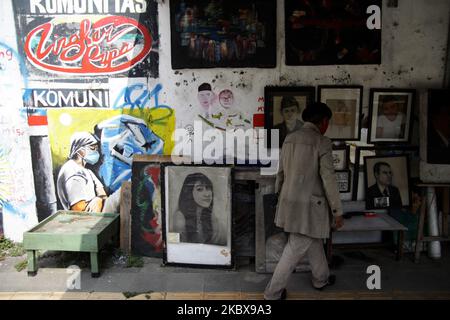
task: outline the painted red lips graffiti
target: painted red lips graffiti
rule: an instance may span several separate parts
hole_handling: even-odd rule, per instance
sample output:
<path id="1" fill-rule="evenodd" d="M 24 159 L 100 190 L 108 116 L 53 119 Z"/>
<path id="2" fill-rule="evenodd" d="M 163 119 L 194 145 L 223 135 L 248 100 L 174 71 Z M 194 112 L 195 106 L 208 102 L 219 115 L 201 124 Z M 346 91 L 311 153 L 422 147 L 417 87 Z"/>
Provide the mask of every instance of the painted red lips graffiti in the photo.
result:
<path id="1" fill-rule="evenodd" d="M 73 23 L 68 23 L 64 26 L 50 22 L 41 25 L 33 29 L 26 38 L 25 49 L 27 57 L 34 66 L 45 71 L 63 74 L 96 75 L 120 73 L 130 69 L 145 58 L 151 50 L 152 44 L 152 38 L 148 31 L 142 24 L 131 18 L 119 16 L 108 16 L 93 23 L 87 19 L 80 21 L 79 28 L 73 29 Z M 67 35 L 67 30 L 74 30 L 71 34 Z"/>

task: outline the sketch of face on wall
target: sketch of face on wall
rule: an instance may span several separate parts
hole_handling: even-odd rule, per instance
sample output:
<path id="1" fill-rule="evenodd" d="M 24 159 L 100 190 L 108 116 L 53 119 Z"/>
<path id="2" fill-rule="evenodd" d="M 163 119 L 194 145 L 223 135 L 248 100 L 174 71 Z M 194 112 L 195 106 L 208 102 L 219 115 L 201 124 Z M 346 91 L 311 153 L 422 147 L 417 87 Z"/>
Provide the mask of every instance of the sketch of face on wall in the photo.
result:
<path id="1" fill-rule="evenodd" d="M 209 118 L 211 111 L 211 110 L 215 96 L 214 92 L 213 92 L 210 84 L 208 83 L 202 83 L 198 88 L 198 92 L 197 96 L 202 116 L 206 117 L 204 118 Z"/>
<path id="2" fill-rule="evenodd" d="M 169 232 L 178 233 L 180 242 L 208 244 L 226 246 L 228 241 L 227 233 L 229 222 L 227 212 L 229 208 L 228 201 L 227 182 L 228 178 L 221 175 L 217 174 L 207 168 L 187 167 L 169 167 L 169 188 L 168 192 L 169 206 Z"/>
<path id="3" fill-rule="evenodd" d="M 219 93 L 219 102 L 222 107 L 226 109 L 230 109 L 233 106 L 234 102 L 234 98 L 233 93 L 231 90 L 227 89 L 223 90 Z"/>

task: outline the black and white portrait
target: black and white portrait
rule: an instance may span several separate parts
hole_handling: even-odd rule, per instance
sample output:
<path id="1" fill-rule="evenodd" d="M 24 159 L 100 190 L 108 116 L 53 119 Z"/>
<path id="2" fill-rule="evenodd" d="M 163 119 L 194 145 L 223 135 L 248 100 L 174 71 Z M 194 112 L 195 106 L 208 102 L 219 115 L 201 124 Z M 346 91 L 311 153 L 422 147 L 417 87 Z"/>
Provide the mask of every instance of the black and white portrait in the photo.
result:
<path id="1" fill-rule="evenodd" d="M 271 130 L 275 129 L 278 130 L 279 136 L 279 142 L 277 146 L 273 146 L 281 148 L 285 139 L 288 134 L 300 129 L 303 125 L 303 121 L 301 116 L 303 111 L 307 105 L 314 101 L 315 93 L 315 87 L 265 87 L 265 128 Z M 272 143 L 269 136 L 270 146 Z"/>
<path id="2" fill-rule="evenodd" d="M 164 172 L 165 176 L 165 207 L 167 251 L 168 262 L 199 264 L 225 264 L 223 260 L 231 254 L 231 169 L 226 167 L 177 166 L 173 165 L 167 165 Z"/>
<path id="3" fill-rule="evenodd" d="M 398 156 L 388 156 L 382 157 L 378 156 L 368 157 L 364 157 L 365 169 L 366 195 L 366 209 L 396 208 L 401 208 L 410 204 L 409 175 L 409 163 L 407 155 L 400 155 Z"/>

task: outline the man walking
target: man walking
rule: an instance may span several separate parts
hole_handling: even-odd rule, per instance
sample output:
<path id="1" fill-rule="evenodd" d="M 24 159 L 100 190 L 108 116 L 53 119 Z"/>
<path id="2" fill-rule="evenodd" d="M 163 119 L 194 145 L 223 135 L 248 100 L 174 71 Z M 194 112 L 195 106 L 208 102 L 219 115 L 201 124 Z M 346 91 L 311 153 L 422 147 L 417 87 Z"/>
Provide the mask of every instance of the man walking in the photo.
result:
<path id="1" fill-rule="evenodd" d="M 289 237 L 280 260 L 266 289 L 263 297 L 268 300 L 286 299 L 286 286 L 290 276 L 301 258 L 306 254 L 312 270 L 312 286 L 319 290 L 334 283 L 335 277 L 329 275 L 329 270 L 323 246 L 323 239 L 328 238 L 330 231 L 330 208 L 335 221 L 335 227 L 339 228 L 343 226 L 342 208 L 332 160 L 332 143 L 330 139 L 324 136 L 333 113 L 325 103 L 313 103 L 303 111 L 302 117 L 305 122 L 301 129 L 288 135 L 282 147 L 279 170 L 276 182 L 276 191 L 279 195 L 279 199 L 275 219 L 275 224 L 289 234 Z"/>

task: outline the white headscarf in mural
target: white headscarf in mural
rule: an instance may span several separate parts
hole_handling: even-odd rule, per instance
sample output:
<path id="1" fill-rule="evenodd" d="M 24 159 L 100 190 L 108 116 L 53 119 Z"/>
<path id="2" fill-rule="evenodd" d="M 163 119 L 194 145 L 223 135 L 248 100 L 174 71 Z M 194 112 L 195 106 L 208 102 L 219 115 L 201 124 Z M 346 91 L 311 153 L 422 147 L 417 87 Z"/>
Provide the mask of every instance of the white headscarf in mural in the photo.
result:
<path id="1" fill-rule="evenodd" d="M 91 134 L 87 132 L 76 132 L 72 135 L 71 140 L 71 147 L 69 155 L 69 159 L 73 159 L 75 155 L 78 151 L 84 147 L 93 145 L 98 144 L 98 140 Z"/>

